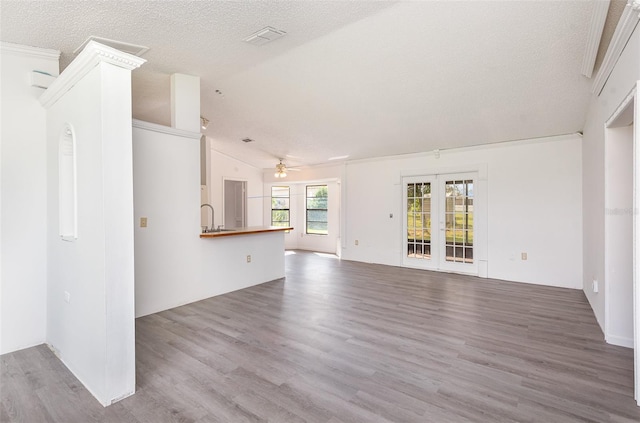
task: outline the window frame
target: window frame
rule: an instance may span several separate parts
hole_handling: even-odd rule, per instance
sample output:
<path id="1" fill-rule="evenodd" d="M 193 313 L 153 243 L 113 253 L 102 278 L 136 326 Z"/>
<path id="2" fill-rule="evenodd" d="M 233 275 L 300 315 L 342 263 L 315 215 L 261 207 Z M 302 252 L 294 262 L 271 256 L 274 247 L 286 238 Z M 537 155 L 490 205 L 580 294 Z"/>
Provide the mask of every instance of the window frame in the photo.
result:
<path id="1" fill-rule="evenodd" d="M 310 235 L 326 236 L 329 234 L 328 225 L 328 184 L 315 184 L 311 185 L 305 185 L 305 234 Z M 314 211 L 324 211 L 326 214 L 326 220 L 322 221 L 314 220 L 310 222 L 317 222 L 324 223 L 328 226 L 324 233 L 312 232 L 309 231 L 309 210 Z M 309 199 L 313 199 L 318 198 L 314 196 L 309 198 L 309 188 L 322 188 L 324 187 L 327 193 L 326 197 L 326 208 L 315 208 L 309 209 Z"/>
<path id="2" fill-rule="evenodd" d="M 276 186 L 271 186 L 271 226 L 286 227 L 291 227 L 291 190 L 290 186 L 283 186 L 280 185 Z M 285 226 L 274 224 L 274 211 L 286 211 L 288 219 Z M 284 198 L 288 199 L 289 207 L 287 208 L 274 208 L 274 198 Z M 287 196 L 274 196 L 274 188 L 284 189 L 285 187 L 287 190 Z M 282 221 L 276 223 L 282 223 Z"/>

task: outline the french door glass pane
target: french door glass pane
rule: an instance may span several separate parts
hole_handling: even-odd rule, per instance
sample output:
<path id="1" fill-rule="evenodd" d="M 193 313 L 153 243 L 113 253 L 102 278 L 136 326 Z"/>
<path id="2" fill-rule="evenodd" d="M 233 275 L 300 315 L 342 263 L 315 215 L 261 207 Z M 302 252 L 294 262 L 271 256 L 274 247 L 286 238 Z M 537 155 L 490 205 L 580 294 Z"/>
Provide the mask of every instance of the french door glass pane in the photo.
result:
<path id="1" fill-rule="evenodd" d="M 431 182 L 407 183 L 407 257 L 422 259 L 431 259 Z"/>
<path id="2" fill-rule="evenodd" d="M 449 262 L 473 263 L 473 180 L 452 180 L 445 182 L 445 260 Z"/>

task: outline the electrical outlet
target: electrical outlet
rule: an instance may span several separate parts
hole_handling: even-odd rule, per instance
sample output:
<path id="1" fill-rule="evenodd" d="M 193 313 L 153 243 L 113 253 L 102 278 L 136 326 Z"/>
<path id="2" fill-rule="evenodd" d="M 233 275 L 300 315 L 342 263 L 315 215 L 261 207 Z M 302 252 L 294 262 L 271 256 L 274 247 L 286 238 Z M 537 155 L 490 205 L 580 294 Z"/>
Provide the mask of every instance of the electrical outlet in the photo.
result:
<path id="1" fill-rule="evenodd" d="M 70 293 L 68 291 L 64 291 L 64 299 L 66 303 L 70 303 Z"/>
<path id="2" fill-rule="evenodd" d="M 355 241 L 355 245 L 358 246 L 359 244 L 359 240 L 356 239 Z"/>
<path id="3" fill-rule="evenodd" d="M 521 255 L 521 260 L 527 260 L 527 254 L 526 252 L 522 252 Z"/>
<path id="4" fill-rule="evenodd" d="M 251 263 L 251 255 L 247 255 L 246 257 L 246 261 L 247 263 Z"/>
<path id="5" fill-rule="evenodd" d="M 592 282 L 592 289 L 594 293 L 597 293 L 599 289 L 599 284 L 597 279 L 594 279 Z"/>
<path id="6" fill-rule="evenodd" d="M 147 217 L 141 217 L 140 220 L 140 227 L 145 228 L 147 227 Z"/>

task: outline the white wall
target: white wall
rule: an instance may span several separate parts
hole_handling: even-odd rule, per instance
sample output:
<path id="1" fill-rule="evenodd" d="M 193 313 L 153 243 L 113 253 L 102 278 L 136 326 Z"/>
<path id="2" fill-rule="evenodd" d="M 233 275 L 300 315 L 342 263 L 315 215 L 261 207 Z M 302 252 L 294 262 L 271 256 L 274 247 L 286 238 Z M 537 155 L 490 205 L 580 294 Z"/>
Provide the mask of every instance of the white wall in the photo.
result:
<path id="1" fill-rule="evenodd" d="M 284 277 L 284 238 L 282 232 L 206 239 L 200 238 L 200 135 L 148 123 L 134 121 L 134 177 L 135 221 L 139 223 L 140 217 L 148 217 L 148 227 L 142 228 L 136 225 L 135 232 L 136 284 L 135 289 L 136 313 L 138 317 L 268 281 Z M 258 176 L 259 184 L 251 168 L 241 170 L 241 164 L 235 161 L 226 161 L 222 155 L 213 159 L 218 176 L 237 174 L 248 178 L 251 192 L 251 185 L 257 186 L 259 203 L 262 191 L 261 174 Z M 253 210 L 259 210 L 259 219 L 250 210 L 249 225 L 262 225 L 262 203 Z M 222 209 L 220 196 L 213 203 L 217 213 Z M 246 255 L 251 255 L 251 263 L 247 263 Z M 221 221 L 216 216 L 216 226 Z"/>
<path id="2" fill-rule="evenodd" d="M 196 244 L 200 230 L 199 222 L 200 188 L 199 170 L 195 165 L 199 163 L 199 135 L 176 130 L 172 133 L 154 132 L 155 127 L 134 120 L 133 136 L 135 233 L 136 317 L 189 302 L 192 296 L 187 287 L 199 278 L 200 253 Z M 139 227 L 140 217 L 147 217 L 147 228 Z M 183 283 L 187 289 L 180 289 Z M 172 289 L 171 295 L 165 296 Z"/>
<path id="3" fill-rule="evenodd" d="M 343 258 L 399 266 L 402 262 L 402 226 L 403 212 L 401 178 L 403 174 L 429 174 L 443 171 L 454 172 L 458 167 L 465 171 L 474 167 L 487 169 L 487 226 L 484 231 L 477 226 L 479 241 L 486 243 L 486 277 L 578 289 L 582 287 L 581 137 L 577 135 L 567 136 L 442 151 L 438 159 L 432 154 L 421 154 L 360 161 L 347 163 L 343 182 L 344 198 Z M 526 262 L 520 259 L 522 251 L 528 254 Z M 357 238 L 359 246 L 353 245 Z"/>
<path id="4" fill-rule="evenodd" d="M 37 99 L 45 89 L 30 87 L 29 74 L 33 69 L 58 75 L 58 52 L 2 43 L 0 50 L 1 59 L 0 84 L 2 88 L 1 106 L 0 223 L 0 281 L 0 355 L 5 353 L 43 343 L 46 339 L 47 254 L 46 249 L 47 207 L 46 112 Z"/>
<path id="5" fill-rule="evenodd" d="M 601 93 L 592 97 L 584 130 L 583 163 L 583 190 L 584 236 L 585 240 L 584 253 L 584 272 L 583 289 L 605 334 L 605 339 L 609 342 L 629 346 L 628 340 L 618 336 L 625 328 L 619 326 L 621 322 L 614 322 L 610 311 L 628 307 L 628 300 L 616 295 L 618 285 L 612 286 L 606 276 L 605 255 L 605 227 L 607 219 L 605 206 L 607 186 L 605 184 L 605 140 L 615 132 L 606 128 L 606 124 L 619 107 L 630 95 L 640 77 L 640 31 L 636 29 L 627 42 Z M 634 328 L 635 398 L 640 406 L 640 312 L 640 291 L 638 284 L 640 250 L 637 243 L 634 247 L 634 275 L 633 302 Z M 639 198 L 638 194 L 640 153 L 637 144 L 634 144 L 634 186 L 635 206 L 633 210 L 635 234 L 632 236 L 636 243 L 639 238 L 640 230 L 637 214 Z M 638 140 L 638 94 L 635 92 L 634 143 Z M 594 292 L 592 285 L 593 280 L 601 281 L 599 292 Z M 628 4 L 626 12 L 635 13 Z"/>
<path id="6" fill-rule="evenodd" d="M 583 160 L 583 203 L 584 233 L 583 288 L 601 328 L 605 331 L 605 297 L 607 281 L 605 277 L 605 166 L 605 124 L 634 87 L 640 76 L 640 33 L 637 29 L 631 37 L 599 96 L 594 95 L 591 101 L 584 129 L 582 162 Z M 593 292 L 592 280 L 599 280 L 599 292 Z M 615 308 L 617 304 L 611 302 L 610 307 Z"/>
<path id="7" fill-rule="evenodd" d="M 79 80 L 72 85 L 62 83 L 64 94 L 48 108 L 47 115 L 48 245 L 47 340 L 65 364 L 104 406 L 135 392 L 134 273 L 133 240 L 133 193 L 131 147 L 131 70 L 100 61 L 105 57 L 96 52 L 92 56 L 99 62 Z M 67 122 L 75 130 L 77 158 L 78 238 L 72 242 L 61 240 L 58 226 L 58 144 L 60 133 Z M 64 79 L 72 69 L 73 62 L 59 78 Z M 76 60 L 85 57 L 88 47 Z"/>
<path id="8" fill-rule="evenodd" d="M 267 222 L 263 220 L 263 183 L 262 170 L 254 167 L 243 162 L 225 155 L 214 150 L 210 149 L 208 174 L 209 200 L 216 213 L 215 222 L 216 227 L 224 223 L 223 218 L 223 188 L 225 179 L 247 181 L 247 226 L 261 226 Z"/>

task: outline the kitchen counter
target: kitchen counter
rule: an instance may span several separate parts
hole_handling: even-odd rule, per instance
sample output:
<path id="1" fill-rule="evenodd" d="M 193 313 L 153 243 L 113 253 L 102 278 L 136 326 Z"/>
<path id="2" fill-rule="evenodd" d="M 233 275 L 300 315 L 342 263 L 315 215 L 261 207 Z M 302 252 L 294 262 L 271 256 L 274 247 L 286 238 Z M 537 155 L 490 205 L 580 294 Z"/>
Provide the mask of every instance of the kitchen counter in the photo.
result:
<path id="1" fill-rule="evenodd" d="M 219 232 L 215 232 L 201 233 L 199 238 L 214 238 L 244 235 L 275 232 L 284 231 L 289 231 L 295 229 L 291 227 L 261 226 L 257 226 L 253 227 L 238 228 L 230 230 L 223 230 Z"/>

